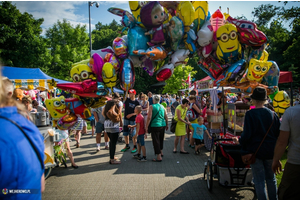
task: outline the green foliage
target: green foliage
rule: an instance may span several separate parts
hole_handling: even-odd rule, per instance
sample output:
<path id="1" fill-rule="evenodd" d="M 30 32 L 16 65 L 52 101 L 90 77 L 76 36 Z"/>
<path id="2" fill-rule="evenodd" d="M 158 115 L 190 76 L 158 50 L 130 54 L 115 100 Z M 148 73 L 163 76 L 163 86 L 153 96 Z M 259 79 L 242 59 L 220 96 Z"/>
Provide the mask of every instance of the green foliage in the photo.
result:
<path id="1" fill-rule="evenodd" d="M 51 76 L 62 79 L 69 80 L 71 79 L 69 73 L 72 64 L 89 58 L 89 38 L 86 32 L 86 26 L 80 26 L 79 24 L 74 27 L 64 18 L 63 21 L 59 21 L 46 31 L 46 37 L 48 41 L 51 53 L 51 63 L 46 72 Z"/>
<path id="2" fill-rule="evenodd" d="M 135 84 L 134 88 L 137 92 L 138 95 L 140 92 L 147 93 L 149 91 L 153 92 L 157 92 L 158 91 L 154 91 L 154 89 L 150 86 L 158 82 L 156 79 L 155 73 L 153 76 L 149 76 L 149 74 L 141 68 L 139 67 L 135 67 Z"/>
<path id="3" fill-rule="evenodd" d="M 0 3 L 0 17 L 1 15 L 0 25 L 1 29 L 0 34 L 0 55 L 1 61 L 3 65 L 19 67 L 36 68 L 41 67 L 41 68 L 49 63 L 49 58 L 47 52 L 45 40 L 41 35 L 42 31 L 41 25 L 45 19 L 42 18 L 36 19 L 30 14 L 26 12 L 23 14 L 10 2 L 5 1 Z"/>
<path id="4" fill-rule="evenodd" d="M 178 90 L 188 88 L 188 84 L 187 84 L 182 80 L 187 80 L 189 73 L 191 74 L 191 80 L 196 73 L 196 71 L 193 71 L 194 68 L 188 65 L 184 66 L 182 65 L 178 65 L 174 70 L 174 72 L 172 76 L 167 80 L 166 81 L 167 85 L 164 88 L 163 93 L 177 94 Z"/>

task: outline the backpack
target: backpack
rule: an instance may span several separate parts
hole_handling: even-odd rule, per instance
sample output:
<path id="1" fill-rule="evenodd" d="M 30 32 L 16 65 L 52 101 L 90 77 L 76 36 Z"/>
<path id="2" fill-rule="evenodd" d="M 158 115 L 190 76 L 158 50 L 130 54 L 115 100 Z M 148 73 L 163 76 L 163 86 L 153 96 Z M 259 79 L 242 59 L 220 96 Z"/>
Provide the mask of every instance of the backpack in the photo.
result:
<path id="1" fill-rule="evenodd" d="M 187 116 L 189 120 L 190 121 L 194 121 L 197 117 L 197 116 L 193 108 L 192 109 L 193 104 L 191 104 L 190 107 L 187 112 Z"/>

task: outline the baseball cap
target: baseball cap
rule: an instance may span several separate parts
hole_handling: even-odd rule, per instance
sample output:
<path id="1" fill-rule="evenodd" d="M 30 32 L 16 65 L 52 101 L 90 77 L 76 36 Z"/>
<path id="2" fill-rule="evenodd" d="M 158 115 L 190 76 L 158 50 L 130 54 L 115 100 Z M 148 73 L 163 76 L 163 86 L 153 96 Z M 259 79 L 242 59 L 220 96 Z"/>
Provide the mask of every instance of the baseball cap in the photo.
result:
<path id="1" fill-rule="evenodd" d="M 130 89 L 129 92 L 129 94 L 133 94 L 136 95 L 136 91 L 134 89 Z"/>

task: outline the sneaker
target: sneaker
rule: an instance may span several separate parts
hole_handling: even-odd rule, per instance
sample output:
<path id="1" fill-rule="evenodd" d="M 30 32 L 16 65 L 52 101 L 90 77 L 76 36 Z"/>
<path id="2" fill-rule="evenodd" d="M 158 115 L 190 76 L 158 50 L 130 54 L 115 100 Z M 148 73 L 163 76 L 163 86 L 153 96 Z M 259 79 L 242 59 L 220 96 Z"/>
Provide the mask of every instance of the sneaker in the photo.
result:
<path id="1" fill-rule="evenodd" d="M 101 151 L 100 150 L 100 147 L 97 147 L 97 152 Z"/>
<path id="2" fill-rule="evenodd" d="M 134 147 L 131 152 L 132 153 L 136 153 L 137 151 L 136 147 L 135 149 Z"/>
<path id="3" fill-rule="evenodd" d="M 124 152 L 128 150 L 129 148 L 130 150 L 130 146 L 126 147 L 126 146 L 120 151 L 123 152 Z"/>
<path id="4" fill-rule="evenodd" d="M 199 152 L 197 151 L 195 151 L 195 155 L 199 155 Z"/>
<path id="5" fill-rule="evenodd" d="M 135 154 L 134 153 L 133 158 L 140 159 L 140 154 Z"/>
<path id="6" fill-rule="evenodd" d="M 189 139 L 187 138 L 185 138 L 185 141 L 189 141 Z"/>
<path id="7" fill-rule="evenodd" d="M 143 162 L 147 161 L 147 159 L 143 157 L 142 157 L 138 159 L 139 162 Z"/>

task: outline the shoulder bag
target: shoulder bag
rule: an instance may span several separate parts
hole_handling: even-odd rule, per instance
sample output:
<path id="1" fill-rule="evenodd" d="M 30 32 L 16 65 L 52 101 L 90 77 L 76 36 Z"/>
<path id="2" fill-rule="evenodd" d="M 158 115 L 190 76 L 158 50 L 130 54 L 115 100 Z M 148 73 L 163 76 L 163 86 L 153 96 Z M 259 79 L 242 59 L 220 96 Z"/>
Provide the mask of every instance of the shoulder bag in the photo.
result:
<path id="1" fill-rule="evenodd" d="M 151 131 L 151 124 L 153 120 L 153 118 L 154 120 L 160 111 L 161 107 L 161 104 L 159 108 L 159 109 L 154 118 L 152 114 L 152 116 L 150 122 L 148 126 L 148 133 L 152 132 Z"/>
<path id="2" fill-rule="evenodd" d="M 265 139 L 273 124 L 274 120 L 274 111 L 272 116 L 273 118 L 272 123 L 265 135 L 259 146 L 254 154 L 250 153 L 252 154 L 247 154 L 242 156 L 242 160 L 244 164 L 249 165 L 255 163 L 256 159 L 256 155 L 258 151 Z"/>
<path id="3" fill-rule="evenodd" d="M 174 116 L 172 119 L 170 130 L 172 133 L 175 133 L 176 127 L 178 121 L 174 119 Z M 185 116 L 185 111 L 184 114 L 183 116 Z M 181 118 L 183 118 L 182 116 Z M 175 111 L 176 113 L 176 110 Z"/>

